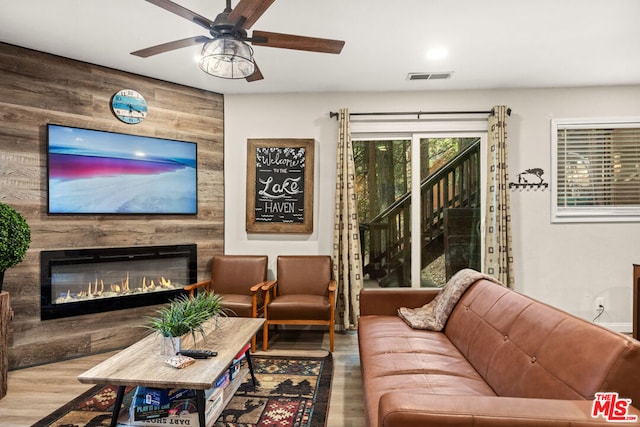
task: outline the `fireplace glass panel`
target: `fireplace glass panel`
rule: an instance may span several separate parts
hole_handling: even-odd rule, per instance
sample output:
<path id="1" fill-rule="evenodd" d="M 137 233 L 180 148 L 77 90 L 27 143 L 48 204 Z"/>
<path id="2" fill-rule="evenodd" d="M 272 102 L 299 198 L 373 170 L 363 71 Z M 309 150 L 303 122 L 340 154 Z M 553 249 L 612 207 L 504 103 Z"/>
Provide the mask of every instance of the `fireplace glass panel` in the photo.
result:
<path id="1" fill-rule="evenodd" d="M 181 288 L 188 284 L 189 274 L 189 260 L 184 258 L 169 258 L 171 259 L 138 260 L 65 265 L 51 265 L 51 272 L 52 304 L 62 304 L 76 302 L 90 299 L 111 298 L 137 294 L 166 291 Z"/>
<path id="2" fill-rule="evenodd" d="M 83 249 L 48 251 L 41 252 L 41 319 L 49 319 L 164 303 L 181 294 L 185 294 L 183 289 L 185 285 L 195 282 L 197 274 L 196 245 L 167 246 Z"/>

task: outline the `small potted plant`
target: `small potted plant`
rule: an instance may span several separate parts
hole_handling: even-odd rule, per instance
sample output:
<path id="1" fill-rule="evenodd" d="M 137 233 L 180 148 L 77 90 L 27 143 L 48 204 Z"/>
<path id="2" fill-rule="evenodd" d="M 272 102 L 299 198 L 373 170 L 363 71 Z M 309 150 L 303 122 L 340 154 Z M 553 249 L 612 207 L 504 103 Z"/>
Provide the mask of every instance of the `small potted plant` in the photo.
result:
<path id="1" fill-rule="evenodd" d="M 157 317 L 149 318 L 148 328 L 159 333 L 169 343 L 163 343 L 163 354 L 174 354 L 180 351 L 182 336 L 190 335 L 195 345 L 198 333 L 204 339 L 207 333 L 205 329 L 205 323 L 213 317 L 218 317 L 226 314 L 222 306 L 222 296 L 211 292 L 202 292 L 193 297 L 183 295 L 171 301 L 170 304 L 157 310 Z"/>
<path id="2" fill-rule="evenodd" d="M 24 217 L 14 209 L 6 204 L 0 203 L 0 292 L 2 292 L 4 273 L 7 269 L 16 265 L 23 261 L 24 258 L 31 242 L 31 238 L 30 229 Z"/>

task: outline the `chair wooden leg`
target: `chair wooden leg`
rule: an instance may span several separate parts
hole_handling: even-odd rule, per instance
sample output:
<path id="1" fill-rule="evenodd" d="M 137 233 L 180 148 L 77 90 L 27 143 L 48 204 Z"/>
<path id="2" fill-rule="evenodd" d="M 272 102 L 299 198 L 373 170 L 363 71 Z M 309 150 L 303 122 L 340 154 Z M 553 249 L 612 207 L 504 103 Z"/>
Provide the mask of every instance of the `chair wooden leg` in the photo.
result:
<path id="1" fill-rule="evenodd" d="M 330 352 L 333 352 L 334 350 L 334 341 L 335 327 L 332 325 L 331 324 L 329 328 L 330 342 Z"/>
<path id="2" fill-rule="evenodd" d="M 267 351 L 268 347 L 268 322 L 265 321 L 263 328 L 263 351 Z"/>
<path id="3" fill-rule="evenodd" d="M 257 306 L 257 298 L 255 293 L 253 293 L 252 300 L 252 305 L 251 316 L 252 318 L 256 318 L 258 317 Z M 255 353 L 256 344 L 257 338 L 257 334 L 252 337 L 251 344 L 251 353 Z"/>

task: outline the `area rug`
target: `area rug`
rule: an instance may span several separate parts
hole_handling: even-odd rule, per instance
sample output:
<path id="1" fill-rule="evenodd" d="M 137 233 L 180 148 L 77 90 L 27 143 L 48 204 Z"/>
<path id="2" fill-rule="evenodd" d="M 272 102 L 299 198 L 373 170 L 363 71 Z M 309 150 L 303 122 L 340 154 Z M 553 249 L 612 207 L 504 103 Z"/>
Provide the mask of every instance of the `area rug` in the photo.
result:
<path id="1" fill-rule="evenodd" d="M 252 360 L 257 383 L 255 388 L 248 374 L 214 426 L 221 427 L 325 427 L 328 412 L 333 368 L 331 353 L 325 357 L 304 357 L 253 355 Z M 115 386 L 96 386 L 81 395 L 36 423 L 31 427 L 101 427 L 110 425 L 111 413 L 117 390 Z M 123 408 L 128 407 L 133 397 L 134 387 L 126 390 Z"/>

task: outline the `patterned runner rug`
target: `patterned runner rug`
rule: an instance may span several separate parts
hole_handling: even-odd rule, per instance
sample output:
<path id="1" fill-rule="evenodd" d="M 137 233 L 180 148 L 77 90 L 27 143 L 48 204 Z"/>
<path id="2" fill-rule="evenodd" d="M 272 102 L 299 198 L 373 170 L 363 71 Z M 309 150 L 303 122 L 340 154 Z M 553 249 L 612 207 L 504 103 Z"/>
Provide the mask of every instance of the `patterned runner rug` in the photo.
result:
<path id="1" fill-rule="evenodd" d="M 249 374 L 214 425 L 220 427 L 325 427 L 328 412 L 333 368 L 331 353 L 325 357 L 292 357 L 259 355 L 251 355 L 258 386 L 254 388 Z M 36 423 L 31 427 L 95 427 L 110 426 L 111 412 L 116 395 L 117 387 L 111 386 L 96 386 Z M 135 387 L 126 391 L 123 408 L 130 404 Z"/>

